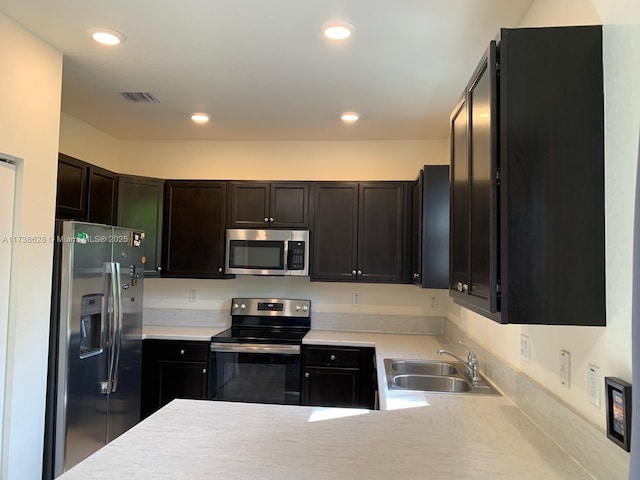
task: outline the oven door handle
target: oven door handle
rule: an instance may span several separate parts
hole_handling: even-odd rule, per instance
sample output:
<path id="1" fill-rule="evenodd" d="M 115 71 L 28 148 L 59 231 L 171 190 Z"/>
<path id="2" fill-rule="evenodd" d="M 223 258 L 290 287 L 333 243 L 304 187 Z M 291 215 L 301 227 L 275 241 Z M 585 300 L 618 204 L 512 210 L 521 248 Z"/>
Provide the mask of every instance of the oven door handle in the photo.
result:
<path id="1" fill-rule="evenodd" d="M 241 343 L 237 344 L 233 343 L 220 343 L 212 342 L 210 348 L 211 352 L 247 353 L 260 353 L 283 354 L 300 354 L 300 345 L 273 345 L 259 344 Z"/>

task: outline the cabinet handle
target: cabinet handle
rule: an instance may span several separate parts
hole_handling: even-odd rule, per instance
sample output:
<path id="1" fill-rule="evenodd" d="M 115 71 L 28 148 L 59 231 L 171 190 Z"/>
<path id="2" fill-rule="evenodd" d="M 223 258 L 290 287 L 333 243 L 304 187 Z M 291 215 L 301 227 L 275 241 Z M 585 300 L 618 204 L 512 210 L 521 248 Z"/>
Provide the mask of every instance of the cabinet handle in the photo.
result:
<path id="1" fill-rule="evenodd" d="M 309 378 L 310 374 L 308 372 L 304 374 L 305 378 Z"/>
<path id="2" fill-rule="evenodd" d="M 202 371 L 203 374 L 206 374 L 207 371 L 206 368 L 203 368 Z"/>
<path id="3" fill-rule="evenodd" d="M 269 220 L 271 222 L 275 221 L 274 220 L 274 217 L 270 217 Z"/>
<path id="4" fill-rule="evenodd" d="M 185 354 L 185 350 L 184 349 L 180 349 L 180 354 L 183 355 Z"/>
<path id="5" fill-rule="evenodd" d="M 220 274 L 223 270 L 223 268 L 221 267 L 220 268 L 219 266 L 218 271 Z"/>
<path id="6" fill-rule="evenodd" d="M 357 273 L 356 270 L 352 270 L 352 275 L 355 275 Z"/>
<path id="7" fill-rule="evenodd" d="M 264 217 L 264 221 L 265 223 L 269 221 L 268 217 Z"/>
<path id="8" fill-rule="evenodd" d="M 457 282 L 457 285 L 456 286 L 458 291 L 461 292 L 463 291 L 463 286 L 462 282 Z"/>
<path id="9" fill-rule="evenodd" d="M 158 272 L 161 272 L 162 271 L 162 267 L 160 266 L 158 266 L 157 269 Z"/>
<path id="10" fill-rule="evenodd" d="M 332 361 L 336 359 L 336 357 L 333 353 L 331 356 L 330 354 L 330 358 Z"/>
<path id="11" fill-rule="evenodd" d="M 463 284 L 463 290 L 465 293 L 468 292 L 469 286 L 468 288 L 468 284 Z"/>
<path id="12" fill-rule="evenodd" d="M 357 271 L 358 275 L 361 275 L 363 273 L 361 272 L 363 271 L 359 270 Z"/>

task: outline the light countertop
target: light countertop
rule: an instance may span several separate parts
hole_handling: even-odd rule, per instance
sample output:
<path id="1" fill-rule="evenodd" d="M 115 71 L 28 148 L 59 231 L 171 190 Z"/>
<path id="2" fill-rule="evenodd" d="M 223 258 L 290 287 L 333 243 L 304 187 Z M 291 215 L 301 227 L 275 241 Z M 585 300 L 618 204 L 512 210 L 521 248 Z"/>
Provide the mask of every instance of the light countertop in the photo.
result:
<path id="1" fill-rule="evenodd" d="M 143 325 L 142 338 L 145 339 L 175 340 L 194 341 L 210 341 L 211 337 L 229 328 L 224 326 L 200 327 L 168 326 Z"/>
<path id="2" fill-rule="evenodd" d="M 382 410 L 378 411 L 189 400 L 175 400 L 62 476 L 62 480 L 86 479 L 239 479 L 287 480 L 310 479 L 446 479 L 457 478 L 480 479 L 592 479 L 571 457 L 561 450 L 507 398 L 502 396 L 397 393 L 386 391 L 382 364 L 384 358 L 436 358 L 436 348 L 452 346 L 444 337 L 357 332 L 314 331 L 305 336 L 305 344 L 376 346 Z"/>
<path id="3" fill-rule="evenodd" d="M 561 451 L 513 405 L 506 398 L 435 396 L 429 406 L 389 411 L 374 411 L 190 400 L 174 401 L 60 477 L 61 480 L 164 479 L 286 480 L 311 479 L 449 479 L 454 478 L 477 479 L 591 479 L 570 457 Z M 326 414 L 344 412 L 353 416 L 329 419 Z"/>

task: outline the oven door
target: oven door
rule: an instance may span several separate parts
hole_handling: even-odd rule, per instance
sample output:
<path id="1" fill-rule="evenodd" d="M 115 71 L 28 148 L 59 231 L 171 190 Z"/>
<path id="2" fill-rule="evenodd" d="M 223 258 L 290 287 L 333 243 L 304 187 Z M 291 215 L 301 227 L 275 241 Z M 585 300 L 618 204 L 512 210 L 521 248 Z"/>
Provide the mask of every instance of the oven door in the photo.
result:
<path id="1" fill-rule="evenodd" d="M 209 397 L 213 400 L 300 405 L 301 368 L 300 345 L 274 345 L 221 343 L 213 342 L 211 346 L 211 355 Z"/>

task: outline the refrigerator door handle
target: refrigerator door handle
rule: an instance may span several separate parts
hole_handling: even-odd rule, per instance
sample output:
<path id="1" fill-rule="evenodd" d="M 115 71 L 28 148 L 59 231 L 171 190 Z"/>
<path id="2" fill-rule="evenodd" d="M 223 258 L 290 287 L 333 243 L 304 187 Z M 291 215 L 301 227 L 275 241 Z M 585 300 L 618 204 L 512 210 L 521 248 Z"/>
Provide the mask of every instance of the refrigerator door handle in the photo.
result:
<path id="1" fill-rule="evenodd" d="M 120 263 L 114 261 L 114 276 L 115 280 L 114 285 L 114 313 L 115 333 L 114 337 L 115 353 L 115 361 L 113 369 L 112 386 L 111 392 L 116 392 L 118 384 L 119 372 L 119 363 L 123 334 L 123 322 L 122 299 L 121 276 Z"/>
<path id="2" fill-rule="evenodd" d="M 108 366 L 107 389 L 106 393 L 109 394 L 113 391 L 113 382 L 115 361 L 116 341 L 116 330 L 117 326 L 116 315 L 116 291 L 115 286 L 116 282 L 115 263 L 109 261 L 108 266 L 108 270 L 110 290 L 108 299 L 109 307 L 109 312 L 108 337 L 109 357 Z"/>

